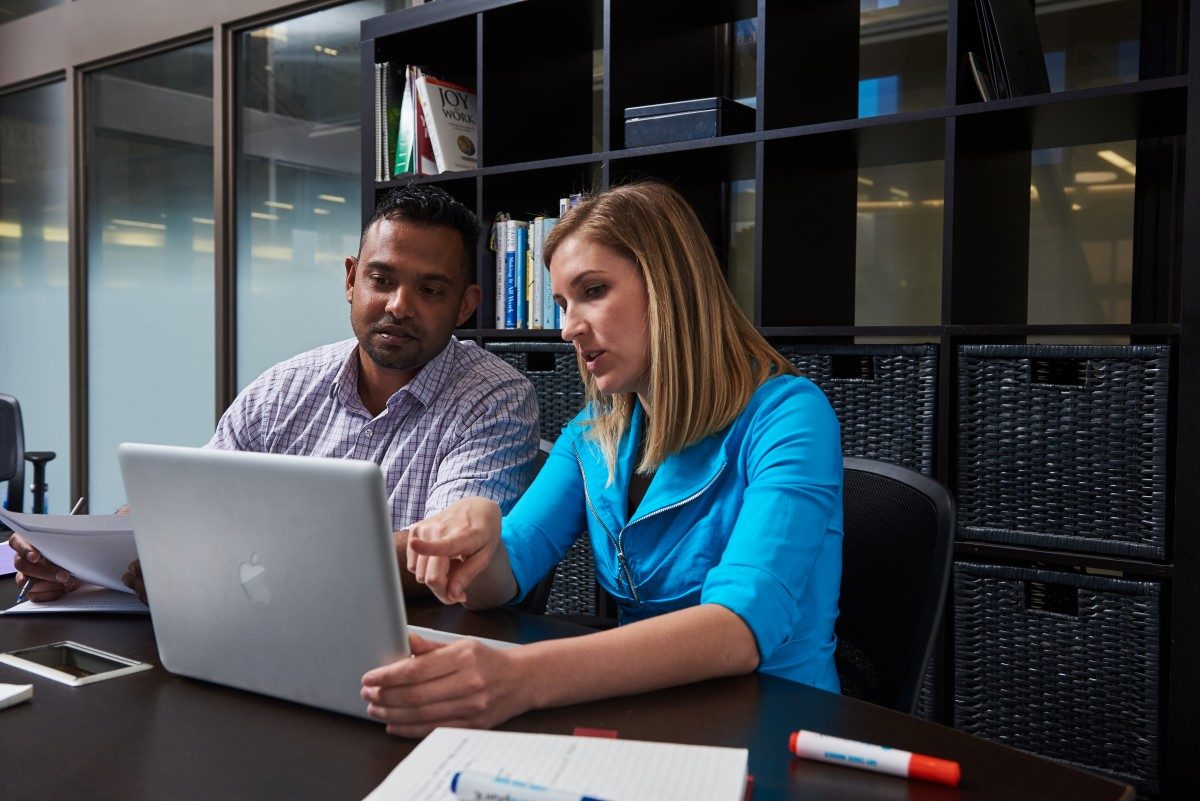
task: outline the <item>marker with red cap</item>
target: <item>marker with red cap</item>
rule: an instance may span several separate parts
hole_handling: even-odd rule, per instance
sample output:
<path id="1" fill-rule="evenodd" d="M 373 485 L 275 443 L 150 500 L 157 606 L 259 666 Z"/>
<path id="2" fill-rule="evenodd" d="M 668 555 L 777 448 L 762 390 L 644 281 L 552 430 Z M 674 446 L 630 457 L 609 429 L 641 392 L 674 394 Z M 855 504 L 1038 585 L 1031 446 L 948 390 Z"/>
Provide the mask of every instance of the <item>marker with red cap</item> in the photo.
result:
<path id="1" fill-rule="evenodd" d="M 953 786 L 958 786 L 961 771 L 958 762 L 926 756 L 888 747 L 863 743 L 802 730 L 791 734 L 788 747 L 795 755 L 809 759 L 854 767 Z"/>

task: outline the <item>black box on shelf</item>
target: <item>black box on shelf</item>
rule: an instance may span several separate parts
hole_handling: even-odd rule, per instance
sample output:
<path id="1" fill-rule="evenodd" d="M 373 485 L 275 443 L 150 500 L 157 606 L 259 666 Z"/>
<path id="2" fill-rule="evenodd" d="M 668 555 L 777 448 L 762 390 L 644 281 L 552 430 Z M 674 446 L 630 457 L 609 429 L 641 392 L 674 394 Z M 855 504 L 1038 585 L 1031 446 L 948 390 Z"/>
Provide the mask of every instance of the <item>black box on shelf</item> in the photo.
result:
<path id="1" fill-rule="evenodd" d="M 1159 560 L 1166 558 L 1167 463 L 1170 345 L 1099 346 L 1043 345 L 970 345 L 959 349 L 956 498 L 959 535 L 962 539 Z"/>
<path id="2" fill-rule="evenodd" d="M 892 462 L 932 476 L 934 467 L 934 436 L 938 345 L 847 345 L 793 344 L 779 346 L 778 350 L 802 373 L 822 389 L 840 420 L 844 455 Z"/>
<path id="3" fill-rule="evenodd" d="M 725 97 L 709 97 L 690 100 L 625 108 L 625 147 L 630 148 L 672 142 L 702 139 L 754 131 L 756 110 Z"/>
<path id="4" fill-rule="evenodd" d="M 580 412 L 584 404 L 584 392 L 573 345 L 562 342 L 489 342 L 484 345 L 485 349 L 497 355 L 527 377 L 534 386 L 540 410 L 540 438 L 552 442 L 557 439 L 563 427 Z"/>
<path id="5" fill-rule="evenodd" d="M 953 571 L 953 726 L 959 730 L 1113 777 L 1152 795 L 1160 789 L 1162 729 L 1159 689 L 1162 652 L 1163 588 L 1160 582 L 1011 566 L 956 562 Z"/>

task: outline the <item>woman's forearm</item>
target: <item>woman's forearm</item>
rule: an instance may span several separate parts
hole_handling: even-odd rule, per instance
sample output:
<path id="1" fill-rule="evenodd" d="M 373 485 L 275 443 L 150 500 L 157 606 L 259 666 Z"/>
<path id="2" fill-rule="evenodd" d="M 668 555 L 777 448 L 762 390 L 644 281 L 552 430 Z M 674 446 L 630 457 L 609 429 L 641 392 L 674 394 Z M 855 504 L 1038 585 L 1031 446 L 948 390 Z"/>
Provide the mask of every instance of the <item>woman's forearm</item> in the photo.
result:
<path id="1" fill-rule="evenodd" d="M 754 636 L 739 616 L 717 604 L 705 604 L 589 635 L 530 644 L 514 652 L 528 675 L 529 705 L 535 708 L 552 707 L 653 690 L 723 676 L 745 674 L 758 668 L 759 656 Z"/>

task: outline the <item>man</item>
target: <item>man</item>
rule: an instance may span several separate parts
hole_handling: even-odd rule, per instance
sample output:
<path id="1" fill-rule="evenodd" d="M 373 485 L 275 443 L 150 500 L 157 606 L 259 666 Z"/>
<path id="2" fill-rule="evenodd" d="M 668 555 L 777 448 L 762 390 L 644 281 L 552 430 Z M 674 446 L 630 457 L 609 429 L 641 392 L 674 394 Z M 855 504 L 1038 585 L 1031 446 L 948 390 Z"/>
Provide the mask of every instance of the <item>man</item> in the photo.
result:
<path id="1" fill-rule="evenodd" d="M 472 316 L 482 292 L 472 279 L 475 244 L 480 229 L 474 214 L 435 185 L 410 185 L 385 195 L 362 233 L 358 257 L 347 257 L 345 287 L 355 339 L 320 347 L 273 366 L 243 390 L 221 418 L 207 448 L 365 459 L 378 463 L 384 471 L 400 564 L 405 565 L 405 528 L 466 496 L 490 497 L 507 510 L 530 482 L 537 445 L 537 404 L 532 385 L 517 371 L 471 342 L 459 342 L 451 332 Z M 9 541 L 16 553 L 17 582 L 33 579 L 27 598 L 36 601 L 53 601 L 79 585 L 67 572 L 47 561 L 19 536 Z M 124 580 L 145 600 L 140 571 L 135 561 Z M 406 592 L 419 588 L 407 570 L 400 571 Z"/>

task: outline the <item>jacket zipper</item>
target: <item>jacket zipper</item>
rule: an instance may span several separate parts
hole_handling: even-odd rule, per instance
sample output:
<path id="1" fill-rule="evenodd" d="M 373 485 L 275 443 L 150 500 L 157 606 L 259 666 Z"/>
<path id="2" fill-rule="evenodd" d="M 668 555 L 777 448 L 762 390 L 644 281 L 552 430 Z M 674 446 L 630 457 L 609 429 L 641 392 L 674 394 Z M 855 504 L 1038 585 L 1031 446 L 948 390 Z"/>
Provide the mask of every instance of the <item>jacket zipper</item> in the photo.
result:
<path id="1" fill-rule="evenodd" d="M 594 508 L 587 486 L 586 471 L 577 450 L 573 447 L 584 481 L 585 502 L 589 511 L 603 530 L 617 552 L 619 565 L 626 578 L 631 593 L 635 602 L 641 602 L 632 578 L 630 567 L 623 550 L 623 535 L 628 526 L 648 519 L 654 516 L 677 508 L 694 500 L 703 494 L 720 478 L 727 466 L 727 462 L 723 462 L 716 474 L 702 487 L 690 496 L 675 503 L 652 512 L 638 519 L 631 521 L 614 537 Z"/>

